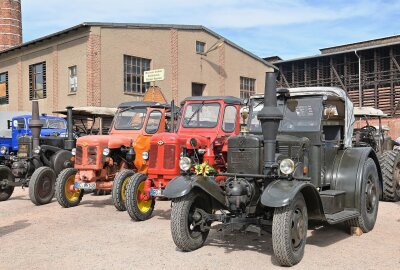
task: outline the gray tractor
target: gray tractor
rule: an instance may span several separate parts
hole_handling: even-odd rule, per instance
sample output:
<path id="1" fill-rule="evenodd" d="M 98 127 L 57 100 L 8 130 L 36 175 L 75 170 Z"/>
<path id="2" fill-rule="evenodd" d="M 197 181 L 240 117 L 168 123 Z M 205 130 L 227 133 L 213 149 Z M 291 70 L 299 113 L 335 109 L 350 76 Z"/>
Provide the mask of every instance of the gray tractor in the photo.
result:
<path id="1" fill-rule="evenodd" d="M 393 148 L 400 145 L 385 133 L 390 130 L 382 126 L 382 117 L 389 117 L 380 110 L 372 107 L 354 107 L 354 116 L 362 123 L 365 122 L 366 125 L 354 130 L 353 145 L 356 147 L 362 147 L 369 146 L 374 149 L 378 156 L 382 172 L 383 181 L 381 189 L 382 190 L 381 199 L 385 201 L 391 201 L 396 202 L 400 200 L 400 151 Z M 378 125 L 372 125 L 369 123 L 378 121 Z"/>
<path id="2" fill-rule="evenodd" d="M 266 231 L 272 233 L 272 244 L 276 259 L 282 266 L 291 266 L 297 264 L 303 258 L 309 220 L 325 221 L 330 224 L 345 222 L 349 227 L 359 227 L 365 233 L 371 231 L 374 227 L 377 216 L 382 175 L 376 152 L 370 147 L 352 147 L 352 140 L 354 117 L 352 103 L 344 91 L 338 88 L 300 88 L 275 90 L 276 73 L 266 73 L 265 97 L 255 98 L 250 101 L 249 118 L 249 132 L 228 138 L 228 171 L 214 176 L 179 176 L 172 180 L 165 190 L 164 195 L 172 200 L 171 223 L 172 237 L 177 247 L 184 251 L 190 251 L 200 248 L 204 243 L 214 222 L 222 222 L 212 227 L 223 229 L 257 232 Z M 225 177 L 223 184 L 217 184 L 216 178 Z"/>

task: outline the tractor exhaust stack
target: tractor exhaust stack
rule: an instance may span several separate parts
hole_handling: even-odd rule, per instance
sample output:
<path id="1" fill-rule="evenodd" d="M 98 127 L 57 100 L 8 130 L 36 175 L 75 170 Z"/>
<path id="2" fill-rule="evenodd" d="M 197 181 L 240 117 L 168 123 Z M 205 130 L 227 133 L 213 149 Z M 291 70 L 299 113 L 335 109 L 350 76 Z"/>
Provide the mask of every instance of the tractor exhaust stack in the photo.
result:
<path id="1" fill-rule="evenodd" d="M 29 126 L 31 130 L 32 136 L 32 144 L 34 156 L 38 155 L 39 154 L 34 151 L 39 148 L 40 144 L 39 140 L 40 138 L 41 129 L 43 125 L 41 121 L 40 122 L 39 112 L 39 108 L 38 101 L 32 101 L 32 118 L 30 122 L 29 121 Z"/>
<path id="2" fill-rule="evenodd" d="M 66 106 L 67 112 L 67 140 L 65 140 L 65 149 L 68 150 L 72 150 L 75 146 L 75 141 L 73 137 L 73 122 L 72 111 L 73 107 L 72 106 L 68 106 L 67 108 Z"/>
<path id="3" fill-rule="evenodd" d="M 272 72 L 267 72 L 266 75 L 265 87 L 264 96 L 264 106 L 257 116 L 261 123 L 262 130 L 264 143 L 264 175 L 271 175 L 274 169 L 278 166 L 275 161 L 276 147 L 276 141 L 280 120 L 283 120 L 283 115 L 277 106 L 276 78 L 276 73 Z"/>

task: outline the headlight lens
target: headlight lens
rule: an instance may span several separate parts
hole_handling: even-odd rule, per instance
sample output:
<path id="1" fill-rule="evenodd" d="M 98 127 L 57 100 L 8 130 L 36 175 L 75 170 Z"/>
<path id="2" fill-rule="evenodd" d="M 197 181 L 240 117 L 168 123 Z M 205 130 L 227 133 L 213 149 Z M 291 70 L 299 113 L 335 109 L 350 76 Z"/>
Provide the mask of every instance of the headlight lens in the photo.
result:
<path id="1" fill-rule="evenodd" d="M 104 156 L 108 156 L 110 153 L 110 149 L 108 148 L 104 148 L 103 150 L 103 154 Z"/>
<path id="2" fill-rule="evenodd" d="M 71 150 L 71 153 L 74 157 L 76 154 L 76 148 L 74 148 Z"/>
<path id="3" fill-rule="evenodd" d="M 293 160 L 289 159 L 285 159 L 281 161 L 280 166 L 280 170 L 283 174 L 288 175 L 293 173 L 295 168 L 295 164 Z"/>
<path id="4" fill-rule="evenodd" d="M 191 167 L 191 162 L 190 158 L 186 157 L 182 157 L 179 162 L 180 169 L 184 171 L 188 171 Z"/>
<path id="5" fill-rule="evenodd" d="M 142 154 L 142 158 L 145 160 L 147 160 L 149 157 L 149 153 L 147 152 L 143 152 Z"/>
<path id="6" fill-rule="evenodd" d="M 3 155 L 7 154 L 8 150 L 9 149 L 5 146 L 1 146 L 0 151 L 1 154 Z"/>
<path id="7" fill-rule="evenodd" d="M 33 150 L 33 153 L 38 154 L 39 154 L 41 149 L 39 145 L 38 147 Z"/>

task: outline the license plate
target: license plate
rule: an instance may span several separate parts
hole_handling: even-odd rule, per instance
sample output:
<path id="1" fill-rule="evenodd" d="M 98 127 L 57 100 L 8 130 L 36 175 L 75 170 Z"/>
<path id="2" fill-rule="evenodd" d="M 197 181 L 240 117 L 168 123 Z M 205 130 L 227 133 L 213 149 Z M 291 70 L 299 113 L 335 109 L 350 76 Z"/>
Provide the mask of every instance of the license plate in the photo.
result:
<path id="1" fill-rule="evenodd" d="M 164 190 L 160 189 L 151 188 L 150 191 L 150 195 L 153 197 L 157 197 L 164 196 L 162 195 L 163 191 Z"/>
<path id="2" fill-rule="evenodd" d="M 96 189 L 96 183 L 94 182 L 89 183 L 81 182 L 75 182 L 74 185 L 74 187 L 79 189 L 83 189 L 87 190 L 85 189 L 91 190 Z"/>

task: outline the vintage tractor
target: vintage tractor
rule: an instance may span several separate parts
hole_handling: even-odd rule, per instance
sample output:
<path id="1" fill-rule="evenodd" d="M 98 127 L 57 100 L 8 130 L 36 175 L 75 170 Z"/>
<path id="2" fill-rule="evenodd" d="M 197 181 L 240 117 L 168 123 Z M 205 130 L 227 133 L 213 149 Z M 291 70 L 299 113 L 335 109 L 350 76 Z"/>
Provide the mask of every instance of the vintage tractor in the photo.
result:
<path id="1" fill-rule="evenodd" d="M 6 166 L 0 166 L 0 201 L 7 200 L 12 194 L 15 186 L 29 187 L 29 196 L 32 202 L 37 205 L 47 204 L 51 201 L 54 195 L 54 186 L 57 175 L 64 169 L 73 166 L 71 150 L 75 147 L 75 139 L 73 138 L 72 123 L 72 107 L 67 107 L 68 112 L 67 123 L 67 137 L 63 136 L 40 136 L 43 123 L 39 116 L 39 109 L 37 101 L 32 101 L 32 118 L 29 122 L 29 126 L 31 131 L 31 136 L 25 135 L 18 138 L 18 151 L 16 157 L 14 156 L 13 161 L 10 168 Z"/>
<path id="2" fill-rule="evenodd" d="M 374 150 L 370 147 L 352 148 L 352 135 L 354 119 L 352 103 L 344 91 L 338 88 L 296 88 L 275 90 L 276 73 L 267 73 L 264 100 L 252 99 L 249 115 L 249 133 L 228 138 L 228 169 L 226 173 L 219 173 L 218 177 L 226 176 L 223 187 L 218 183 L 215 176 L 180 176 L 172 180 L 164 191 L 164 196 L 172 199 L 171 224 L 172 237 L 177 247 L 184 251 L 191 251 L 199 248 L 204 244 L 213 222 L 222 222 L 214 227 L 222 229 L 249 231 L 261 233 L 262 230 L 272 232 L 272 243 L 275 256 L 280 265 L 289 266 L 297 264 L 303 258 L 309 220 L 325 221 L 331 224 L 346 222 L 349 226 L 358 227 L 365 233 L 373 229 L 377 216 L 379 200 L 379 187 L 382 177 L 378 159 Z"/>
<path id="3" fill-rule="evenodd" d="M 77 140 L 76 149 L 72 150 L 75 157 L 75 164 L 74 168 L 68 168 L 61 172 L 56 181 L 56 197 L 61 206 L 66 208 L 77 206 L 80 202 L 85 190 L 107 191 L 112 191 L 113 202 L 117 209 L 122 211 L 125 210 L 125 190 L 128 179 L 136 172 L 146 172 L 148 164 L 148 151 L 150 143 L 150 138 L 157 133 L 167 131 L 167 114 L 170 110 L 170 104 L 145 101 L 137 102 L 127 102 L 120 104 L 116 113 L 111 130 L 109 135 L 94 135 L 81 137 Z"/>
<path id="4" fill-rule="evenodd" d="M 379 109 L 368 107 L 354 107 L 354 114 L 357 119 L 358 118 L 361 123 L 365 123 L 365 125 L 359 128 L 354 128 L 354 134 L 353 143 L 355 147 L 371 146 L 376 152 L 378 157 L 382 172 L 383 181 L 381 189 L 382 193 L 380 198 L 385 201 L 391 201 L 395 202 L 400 200 L 400 151 L 394 150 L 394 146 L 399 146 L 399 144 L 386 134 L 385 130 L 382 125 L 382 118 L 388 116 Z M 377 121 L 377 126 L 369 124 Z"/>
<path id="5" fill-rule="evenodd" d="M 181 174 L 187 176 L 198 174 L 204 175 L 226 171 L 227 155 L 227 139 L 233 135 L 239 134 L 240 128 L 240 112 L 241 100 L 234 97 L 210 96 L 206 97 L 188 97 L 181 104 L 181 115 L 176 133 L 161 133 L 153 136 L 150 143 L 149 166 L 147 174 L 138 172 L 129 180 L 126 191 L 126 203 L 127 211 L 132 219 L 139 221 L 148 219 L 152 215 L 156 197 L 163 197 L 163 191 L 171 179 Z"/>

